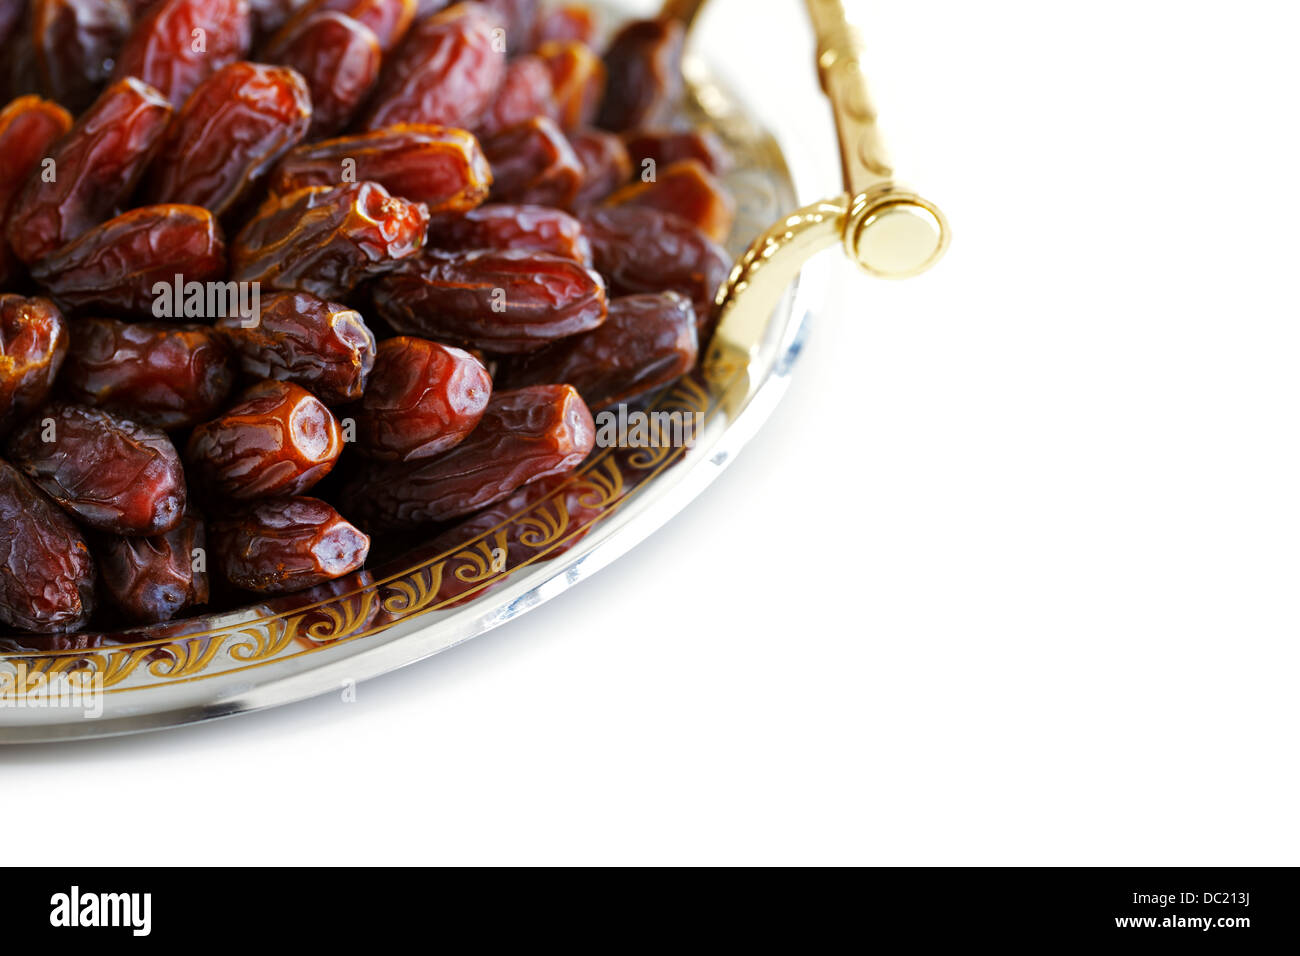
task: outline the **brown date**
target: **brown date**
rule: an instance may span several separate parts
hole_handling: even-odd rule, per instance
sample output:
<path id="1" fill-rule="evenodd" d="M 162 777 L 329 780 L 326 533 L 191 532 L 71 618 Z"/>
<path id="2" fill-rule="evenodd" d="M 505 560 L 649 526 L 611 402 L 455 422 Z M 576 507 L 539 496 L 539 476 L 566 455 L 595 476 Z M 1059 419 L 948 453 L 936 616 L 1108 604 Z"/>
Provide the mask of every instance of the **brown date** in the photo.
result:
<path id="1" fill-rule="evenodd" d="M 480 137 L 488 136 L 539 115 L 552 115 L 554 108 L 551 75 L 546 62 L 537 56 L 524 55 L 509 61 L 501 84 L 494 99 L 482 115 L 475 133 Z"/>
<path id="2" fill-rule="evenodd" d="M 305 492 L 332 470 L 342 450 L 343 440 L 338 422 L 322 402 L 300 386 L 289 382 L 267 380 L 250 387 L 224 415 L 193 429 L 186 451 L 186 461 L 211 491 L 239 500 Z"/>
<path id="3" fill-rule="evenodd" d="M 345 126 L 370 93 L 379 77 L 382 53 L 377 37 L 368 27 L 341 13 L 326 11 L 307 18 L 297 25 L 286 28 L 291 31 L 286 49 L 273 59 L 301 73 L 310 89 L 311 117 L 308 139 L 333 135 Z"/>
<path id="4" fill-rule="evenodd" d="M 47 95 L 78 113 L 91 103 L 108 77 L 117 54 L 130 29 L 130 12 L 124 0 L 32 0 L 30 11 L 35 61 L 40 88 Z"/>
<path id="5" fill-rule="evenodd" d="M 674 292 L 619 297 L 610 300 L 607 321 L 598 328 L 512 360 L 498 376 L 503 388 L 513 388 L 561 381 L 575 387 L 592 410 L 623 402 L 680 377 L 694 367 L 698 349 L 695 312 L 689 300 Z"/>
<path id="6" fill-rule="evenodd" d="M 574 201 L 574 207 L 583 207 L 600 201 L 631 178 L 633 171 L 632 161 L 622 141 L 617 135 L 596 129 L 584 129 L 568 135 L 570 142 L 578 156 L 584 171 L 583 182 Z"/>
<path id="7" fill-rule="evenodd" d="M 230 348 L 216 331 L 206 326 L 124 322 L 107 319 L 83 319 L 72 324 L 70 345 L 59 383 L 69 397 L 80 403 L 99 407 L 141 423 L 163 429 L 185 428 L 209 419 L 220 410 L 231 390 L 234 379 Z"/>
<path id="8" fill-rule="evenodd" d="M 437 455 L 459 444 L 479 424 L 492 393 L 492 381 L 482 363 L 467 352 L 423 339 L 399 336 L 380 343 L 375 369 L 357 412 L 357 450 L 371 459 L 393 461 L 413 461 Z"/>
<path id="9" fill-rule="evenodd" d="M 177 452 L 164 432 L 99 409 L 77 404 L 57 403 L 38 410 L 8 438 L 7 457 L 33 480 L 34 484 L 82 524 L 97 530 L 124 535 L 154 535 L 166 532 L 179 523 L 187 501 L 185 477 Z"/>
<path id="10" fill-rule="evenodd" d="M 563 207 L 571 205 L 582 183 L 583 171 L 580 161 L 566 138 L 554 121 L 546 117 L 535 117 L 485 139 L 482 144 L 494 177 L 490 196 L 493 201 L 502 202 L 531 203 Z"/>
<path id="11" fill-rule="evenodd" d="M 219 320 L 218 327 L 238 355 L 243 372 L 253 378 L 289 381 L 306 388 L 328 406 L 360 399 L 376 359 L 376 339 L 358 312 L 338 303 L 329 302 L 304 292 L 273 293 L 261 302 L 259 314 L 248 318 L 230 317 Z"/>
<path id="12" fill-rule="evenodd" d="M 450 520 L 495 503 L 526 484 L 575 469 L 594 448 L 595 428 L 592 416 L 576 390 L 566 385 L 547 385 L 494 394 L 478 427 L 463 442 L 441 455 L 424 462 L 392 464 L 373 463 L 343 489 L 342 500 L 349 502 L 361 522 L 382 529 Z"/>
<path id="13" fill-rule="evenodd" d="M 7 219 L 9 209 L 18 190 L 52 143 L 66 134 L 71 127 L 72 118 L 62 106 L 35 96 L 25 96 L 12 101 L 0 111 L 0 218 Z M 0 287 L 16 280 L 19 269 L 7 239 L 0 233 Z"/>
<path id="14" fill-rule="evenodd" d="M 303 22 L 321 13 L 332 12 L 342 14 L 370 30 L 374 34 L 381 53 L 388 53 L 402 40 L 415 18 L 416 0 L 309 0 L 296 11 L 283 28 L 266 44 L 260 55 L 261 59 L 277 62 L 293 45 L 294 39 Z"/>
<path id="15" fill-rule="evenodd" d="M 210 594 L 206 564 L 196 560 L 195 552 L 205 550 L 205 536 L 203 522 L 188 512 L 176 527 L 162 535 L 129 537 L 120 536 L 108 537 L 96 542 L 95 556 L 104 592 L 111 603 L 133 622 L 150 624 L 168 621 L 187 608 L 207 603 Z"/>
<path id="16" fill-rule="evenodd" d="M 639 169 L 647 159 L 652 160 L 657 167 L 666 167 L 681 160 L 690 159 L 699 160 L 712 175 L 721 175 L 730 168 L 731 159 L 720 139 L 708 129 L 691 130 L 637 130 L 624 135 L 624 141 L 634 165 Z"/>
<path id="17" fill-rule="evenodd" d="M 90 230 L 33 266 L 30 274 L 66 308 L 81 310 L 93 309 L 128 317 L 151 315 L 159 301 L 155 288 L 160 282 L 170 286 L 178 274 L 188 282 L 206 282 L 226 275 L 226 248 L 219 225 L 209 211 L 198 206 L 162 205 L 136 208 Z"/>
<path id="18" fill-rule="evenodd" d="M 31 483 L 29 479 L 9 463 L 0 460 L 0 620 L 7 625 L 39 633 L 56 633 L 77 630 L 87 622 L 94 606 L 95 569 L 88 546 L 77 527 Z"/>
<path id="19" fill-rule="evenodd" d="M 31 265 L 107 218 L 128 198 L 159 145 L 172 114 L 171 107 L 158 91 L 134 79 L 124 79 L 111 85 L 47 153 L 44 161 L 32 170 L 10 208 L 5 231 L 10 245 L 19 258 Z"/>
<path id="20" fill-rule="evenodd" d="M 497 45 L 492 18 L 480 4 L 461 3 L 416 23 L 384 67 L 364 128 L 374 130 L 400 123 L 438 124 L 471 129 L 494 97 L 505 73 L 505 53 Z"/>
<path id="21" fill-rule="evenodd" d="M 69 344 L 67 322 L 55 304 L 44 298 L 26 298 L 13 294 L 0 294 L 0 435 L 4 434 L 28 413 L 46 400 L 65 359 Z"/>
<path id="22" fill-rule="evenodd" d="M 627 295 L 668 290 L 679 292 L 689 298 L 695 308 L 701 344 L 707 343 L 712 326 L 714 295 L 731 270 L 731 262 L 725 251 L 697 228 L 672 214 L 640 206 L 621 206 L 585 211 L 579 218 L 592 245 L 596 269 L 605 277 L 613 295 Z"/>
<path id="23" fill-rule="evenodd" d="M 575 41 L 591 46 L 595 44 L 597 29 L 594 14 L 590 7 L 583 4 L 563 4 L 552 9 L 543 14 L 536 25 L 534 33 L 534 43 L 538 48 L 549 42 L 566 42 Z"/>
<path id="24" fill-rule="evenodd" d="M 607 72 L 607 82 L 596 125 L 615 132 L 654 125 L 663 120 L 682 94 L 681 61 L 685 31 L 680 21 L 670 18 L 631 21 L 613 37 L 604 55 Z"/>
<path id="25" fill-rule="evenodd" d="M 171 123 L 158 157 L 153 161 L 143 194 L 148 204 L 179 203 L 205 207 L 218 217 L 238 208 L 280 157 L 303 138 L 312 119 L 312 100 L 303 78 L 292 69 L 239 61 L 225 66 L 205 79 L 188 98 Z"/>
<path id="26" fill-rule="evenodd" d="M 486 199 L 492 180 L 491 170 L 476 137 L 461 129 L 427 125 L 399 125 L 374 132 L 305 144 L 291 151 L 279 165 L 272 184 L 272 191 L 280 196 L 308 186 L 335 186 L 345 181 L 345 176 L 378 183 L 395 196 L 426 204 L 431 213 L 459 213 L 474 208 Z"/>
<path id="27" fill-rule="evenodd" d="M 450 251 L 497 250 L 521 249 L 547 253 L 568 258 L 587 266 L 592 265 L 592 250 L 577 219 L 562 210 L 538 205 L 486 204 L 463 215 L 438 218 L 431 221 L 428 243 L 433 248 Z"/>
<path id="28" fill-rule="evenodd" d="M 684 159 L 658 170 L 653 180 L 632 183 L 618 190 L 604 200 L 607 206 L 638 206 L 656 209 L 673 214 L 691 223 L 715 241 L 724 241 L 730 232 L 735 216 L 735 203 L 729 192 L 697 159 Z"/>
<path id="29" fill-rule="evenodd" d="M 179 107 L 204 78 L 224 66 L 246 56 L 251 46 L 252 18 L 248 0 L 159 0 L 148 8 L 136 23 L 121 49 L 114 72 L 114 78 L 137 77 L 161 92 L 174 107 Z"/>
<path id="30" fill-rule="evenodd" d="M 325 299 L 342 298 L 364 279 L 383 274 L 420 251 L 424 244 L 429 218 L 427 206 L 392 196 L 375 182 L 359 182 L 336 187 L 311 187 L 270 199 L 235 239 L 231 250 L 231 276 L 238 281 L 255 281 L 270 289 L 306 291 Z"/>
<path id="31" fill-rule="evenodd" d="M 527 250 L 481 251 L 465 253 L 429 254 L 373 284 L 371 294 L 378 312 L 399 334 L 417 335 L 502 353 L 530 351 L 559 338 L 596 328 L 606 317 L 605 284 L 597 273 L 570 259 Z"/>
<path id="32" fill-rule="evenodd" d="M 229 582 L 239 588 L 265 594 L 286 593 L 321 584 L 362 568 L 369 551 L 370 539 L 343 518 L 328 503 L 312 497 L 284 497 L 265 500 L 209 523 L 215 562 Z"/>
<path id="33" fill-rule="evenodd" d="M 603 63 L 590 48 L 581 42 L 546 43 L 538 49 L 538 55 L 544 62 L 550 75 L 557 120 L 563 129 L 567 131 L 592 124 L 598 112 L 606 81 L 606 69 Z"/>

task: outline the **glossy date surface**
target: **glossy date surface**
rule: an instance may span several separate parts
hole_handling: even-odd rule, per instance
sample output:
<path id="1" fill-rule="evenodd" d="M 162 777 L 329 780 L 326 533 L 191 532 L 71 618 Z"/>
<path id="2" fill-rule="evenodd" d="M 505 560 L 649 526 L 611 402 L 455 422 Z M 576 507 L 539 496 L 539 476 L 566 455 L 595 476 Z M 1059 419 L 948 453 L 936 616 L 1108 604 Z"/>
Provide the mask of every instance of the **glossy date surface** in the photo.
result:
<path id="1" fill-rule="evenodd" d="M 213 520 L 209 527 L 215 563 L 228 582 L 241 589 L 264 594 L 286 593 L 317 585 L 355 571 L 364 564 L 370 545 L 369 537 L 341 517 L 333 507 L 320 499 L 299 496 L 267 499 Z"/>
<path id="2" fill-rule="evenodd" d="M 0 435 L 6 433 L 28 413 L 45 402 L 63 365 L 69 346 L 68 324 L 55 304 L 45 298 L 27 298 L 13 294 L 0 294 Z"/>

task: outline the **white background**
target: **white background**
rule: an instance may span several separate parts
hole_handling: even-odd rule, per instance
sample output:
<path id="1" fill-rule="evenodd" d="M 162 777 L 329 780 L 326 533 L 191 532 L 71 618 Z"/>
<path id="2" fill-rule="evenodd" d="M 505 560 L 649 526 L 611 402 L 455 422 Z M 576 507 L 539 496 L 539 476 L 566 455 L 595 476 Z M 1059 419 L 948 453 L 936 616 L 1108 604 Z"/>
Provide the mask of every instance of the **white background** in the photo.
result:
<path id="1" fill-rule="evenodd" d="M 405 862 L 1266 864 L 1297 863 L 1297 574 L 1300 563 L 1300 377 L 1296 295 L 1297 127 L 1294 7 L 1280 3 L 870 1 L 852 5 L 870 44 L 869 75 L 900 173 L 946 208 L 957 238 L 939 269 L 909 283 L 878 283 L 842 266 L 786 401 L 733 467 L 677 520 L 590 582 L 472 644 L 361 687 L 355 705 L 330 698 L 217 724 L 130 739 L 0 751 L 0 807 L 26 825 L 6 828 L 6 860 L 49 863 L 295 863 Z M 699 35 L 812 174 L 809 201 L 838 183 L 829 120 L 813 81 L 810 35 L 794 0 L 715 0 Z M 77 818 L 102 838 L 71 839 Z"/>

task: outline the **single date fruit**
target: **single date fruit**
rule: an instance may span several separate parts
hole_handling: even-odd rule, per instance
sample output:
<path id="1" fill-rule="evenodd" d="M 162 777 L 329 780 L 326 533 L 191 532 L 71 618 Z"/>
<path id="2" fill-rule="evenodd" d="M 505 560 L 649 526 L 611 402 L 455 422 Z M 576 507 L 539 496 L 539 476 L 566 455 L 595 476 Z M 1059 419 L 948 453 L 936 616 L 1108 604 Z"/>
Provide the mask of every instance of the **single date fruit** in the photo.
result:
<path id="1" fill-rule="evenodd" d="M 333 469 L 344 445 L 338 421 L 320 400 L 295 383 L 267 380 L 250 387 L 224 415 L 193 429 L 185 456 L 197 479 L 214 492 L 237 500 L 299 494 L 309 489 Z"/>
<path id="2" fill-rule="evenodd" d="M 38 82 L 43 93 L 74 111 L 80 111 L 90 104 L 108 77 L 118 52 L 130 29 L 130 12 L 124 0 L 34 0 L 30 5 L 31 28 Z"/>
<path id="3" fill-rule="evenodd" d="M 137 22 L 122 47 L 113 74 L 115 78 L 136 77 L 160 91 L 175 107 L 179 107 L 204 78 L 227 64 L 245 58 L 251 46 L 252 18 L 248 0 L 156 0 Z"/>
<path id="4" fill-rule="evenodd" d="M 382 53 L 378 39 L 369 27 L 341 13 L 328 11 L 318 13 L 287 29 L 291 31 L 286 48 L 274 57 L 275 61 L 295 70 L 304 77 L 309 88 L 312 113 L 308 139 L 314 139 L 335 134 L 345 126 L 373 89 L 380 72 Z"/>
<path id="5" fill-rule="evenodd" d="M 494 179 L 491 195 L 492 201 L 526 203 L 566 207 L 572 204 L 582 183 L 583 171 L 581 163 L 566 137 L 552 119 L 539 116 L 500 132 L 484 140 L 482 144 L 492 170 Z"/>
<path id="6" fill-rule="evenodd" d="M 94 607 L 95 570 L 89 549 L 77 527 L 14 466 L 0 460 L 0 622 L 37 633 L 59 633 L 77 630 L 87 622 Z"/>
<path id="7" fill-rule="evenodd" d="M 210 531 L 216 564 L 229 582 L 239 588 L 265 594 L 278 594 L 315 586 L 358 570 L 364 563 L 371 545 L 368 537 L 341 517 L 328 503 L 312 497 L 281 497 L 263 501 L 211 522 Z"/>
<path id="8" fill-rule="evenodd" d="M 566 385 L 547 385 L 494 394 L 479 425 L 468 438 L 444 454 L 420 463 L 372 464 L 344 488 L 342 497 L 355 511 L 360 521 L 380 529 L 439 522 L 463 516 L 505 498 L 523 485 L 576 468 L 594 448 L 595 428 L 592 416 L 576 390 Z"/>
<path id="9" fill-rule="evenodd" d="M 633 183 L 623 187 L 605 199 L 606 206 L 643 206 L 674 214 L 692 224 L 714 240 L 721 243 L 729 234 L 735 218 L 735 203 L 728 191 L 697 159 L 684 159 L 658 170 L 654 180 Z"/>
<path id="10" fill-rule="evenodd" d="M 357 450 L 371 459 L 393 461 L 415 461 L 442 453 L 462 442 L 480 422 L 492 393 L 492 380 L 480 361 L 465 351 L 422 339 L 400 336 L 384 341 L 379 347 L 373 375 L 357 411 Z"/>
<path id="11" fill-rule="evenodd" d="M 633 163 L 622 141 L 617 135 L 596 129 L 584 129 L 569 134 L 569 140 L 583 167 L 583 182 L 572 204 L 576 207 L 583 207 L 599 202 L 619 187 L 626 184 L 633 174 Z"/>
<path id="12" fill-rule="evenodd" d="M 592 250 L 577 219 L 564 211 L 550 207 L 524 204 L 486 204 L 461 216 L 440 217 L 431 221 L 428 243 L 430 247 L 450 251 L 494 250 L 530 250 L 565 257 L 587 266 L 592 264 Z"/>
<path id="13" fill-rule="evenodd" d="M 113 536 L 96 543 L 95 554 L 104 593 L 112 604 L 134 623 L 152 624 L 168 621 L 187 608 L 208 603 L 209 585 L 205 560 L 198 560 L 205 550 L 204 524 L 196 517 L 188 512 L 176 527 L 162 535 L 133 537 Z"/>
<path id="14" fill-rule="evenodd" d="M 706 129 L 686 130 L 665 130 L 637 130 L 624 135 L 624 142 L 635 166 L 640 169 L 645 160 L 652 160 L 657 167 L 665 167 L 684 159 L 695 159 L 702 163 L 712 175 L 721 175 L 731 167 L 731 158 L 717 135 Z"/>
<path id="15" fill-rule="evenodd" d="M 656 125 L 663 120 L 680 97 L 683 85 L 681 63 L 685 31 L 681 21 L 666 17 L 629 22 L 613 37 L 604 55 L 607 72 L 607 83 L 597 122 L 602 128 L 616 132 Z"/>
<path id="16" fill-rule="evenodd" d="M 501 84 L 494 99 L 484 112 L 475 131 L 479 137 L 489 136 L 502 130 L 540 115 L 552 116 L 555 108 L 550 70 L 539 56 L 524 55 L 509 61 Z"/>
<path id="17" fill-rule="evenodd" d="M 373 32 L 381 52 L 386 53 L 395 48 L 404 37 L 414 20 L 416 12 L 416 0 L 308 0 L 293 15 L 286 25 L 262 48 L 261 58 L 276 62 L 291 48 L 302 24 L 307 20 L 322 13 L 331 12 L 342 14 Z"/>
<path id="18" fill-rule="evenodd" d="M 12 101 L 0 111 L 0 218 L 6 221 L 15 195 L 51 145 L 70 130 L 72 122 L 71 116 L 62 106 L 35 96 L 25 96 Z M 0 229 L 0 287 L 17 280 L 20 270 L 7 239 Z"/>
<path id="19" fill-rule="evenodd" d="M 210 326 L 151 323 L 130 323 L 108 319 L 79 319 L 71 328 L 71 342 L 60 380 L 66 394 L 79 403 L 100 407 L 146 425 L 168 430 L 189 427 L 215 416 L 231 392 L 234 377 L 231 351 L 222 337 Z"/>
<path id="20" fill-rule="evenodd" d="M 596 328 L 606 317 L 605 284 L 597 273 L 570 259 L 526 250 L 488 251 L 455 254 L 429 254 L 375 283 L 370 291 L 378 313 L 399 333 L 450 341 L 501 353 L 531 351 L 559 338 Z"/>
<path id="21" fill-rule="evenodd" d="M 581 42 L 546 43 L 538 49 L 537 55 L 545 64 L 550 75 L 551 86 L 557 120 L 565 131 L 589 125 L 593 122 L 599 109 L 606 82 L 606 69 L 602 61 L 591 49 Z"/>
<path id="22" fill-rule="evenodd" d="M 172 529 L 180 521 L 187 499 L 185 476 L 177 452 L 165 433 L 98 408 L 58 402 L 36 412 L 8 438 L 7 455 L 46 494 L 82 524 L 100 531 L 123 535 L 157 535 Z"/>
<path id="23" fill-rule="evenodd" d="M 327 406 L 358 400 L 362 395 L 376 357 L 376 339 L 358 312 L 344 305 L 301 292 L 272 293 L 262 301 L 259 314 L 250 318 L 230 317 L 218 321 L 218 328 L 239 356 L 240 367 L 249 377 L 294 382 L 316 395 Z"/>
<path id="24" fill-rule="evenodd" d="M 26 298 L 13 294 L 0 294 L 0 435 L 4 434 L 28 413 L 45 402 L 65 359 L 69 343 L 68 327 L 63 315 L 53 302 L 43 298 Z"/>

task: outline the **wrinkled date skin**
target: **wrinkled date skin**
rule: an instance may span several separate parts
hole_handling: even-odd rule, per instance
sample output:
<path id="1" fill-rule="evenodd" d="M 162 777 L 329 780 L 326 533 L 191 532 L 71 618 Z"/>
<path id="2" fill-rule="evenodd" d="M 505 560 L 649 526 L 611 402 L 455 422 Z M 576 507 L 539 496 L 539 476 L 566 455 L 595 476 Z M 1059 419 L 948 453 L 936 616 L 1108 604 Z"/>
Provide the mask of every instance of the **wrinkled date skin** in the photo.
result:
<path id="1" fill-rule="evenodd" d="M 127 316 L 150 316 L 158 300 L 154 290 L 157 283 L 171 284 L 178 273 L 188 282 L 203 282 L 223 278 L 226 272 L 226 248 L 220 227 L 210 211 L 197 206 L 163 205 L 136 208 L 94 228 L 33 266 L 30 274 L 66 308 L 81 311 L 92 309 Z"/>
<path id="2" fill-rule="evenodd" d="M 538 55 L 545 64 L 550 75 L 552 93 L 557 120 L 565 131 L 589 125 L 596 119 L 606 82 L 606 69 L 603 63 L 590 48 L 581 42 L 547 43 L 538 49 Z"/>
<path id="3" fill-rule="evenodd" d="M 52 144 L 68 132 L 72 123 L 71 116 L 62 106 L 35 96 L 25 96 L 10 102 L 0 113 L 0 216 L 7 217 L 16 193 Z M 7 239 L 0 233 L 0 287 L 16 280 L 19 269 Z"/>
<path id="4" fill-rule="evenodd" d="M 626 147 L 617 135 L 596 129 L 585 129 L 570 134 L 569 140 L 582 165 L 584 173 L 582 184 L 574 201 L 574 206 L 579 208 L 599 202 L 631 178 L 633 171 L 633 164 Z"/>
<path id="5" fill-rule="evenodd" d="M 74 524 L 33 485 L 29 479 L 9 463 L 0 460 L 0 622 L 37 633 L 56 633 L 77 630 L 87 622 L 94 606 L 95 569 L 87 543 Z"/>
<path id="6" fill-rule="evenodd" d="M 292 47 L 295 37 L 299 36 L 302 23 L 322 13 L 332 12 L 344 15 L 371 31 L 381 52 L 386 53 L 391 50 L 403 39 L 415 18 L 416 0 L 309 0 L 293 16 L 262 51 L 260 58 L 281 63 L 280 57 Z"/>
<path id="7" fill-rule="evenodd" d="M 717 242 L 725 240 L 734 222 L 736 205 L 729 192 L 697 159 L 684 159 L 658 170 L 654 181 L 631 183 L 606 198 L 606 206 L 643 206 L 674 214 L 689 222 Z"/>
<path id="8" fill-rule="evenodd" d="M 252 378 L 288 381 L 304 387 L 329 406 L 360 399 L 375 362 L 376 340 L 359 313 L 339 303 L 329 302 L 305 292 L 274 293 L 262 301 L 259 315 L 246 320 L 232 316 L 218 321 L 220 331 L 238 354 L 242 371 Z"/>
<path id="9" fill-rule="evenodd" d="M 420 123 L 473 128 L 486 107 L 491 103 L 504 76 L 506 56 L 493 37 L 496 25 L 489 13 L 477 3 L 461 3 L 415 24 L 384 68 L 373 99 L 374 105 L 365 122 L 365 129 L 374 130 L 400 123 Z"/>
<path id="10" fill-rule="evenodd" d="M 27 474 L 40 489 L 84 525 L 105 532 L 124 535 L 158 535 L 171 529 L 180 521 L 187 499 L 185 476 L 177 452 L 164 432 L 92 407 L 61 403 L 40 409 L 11 435 L 7 444 L 7 457 Z"/>
<path id="11" fill-rule="evenodd" d="M 459 445 L 430 461 L 411 464 L 373 464 L 345 488 L 342 497 L 354 509 L 363 526 L 393 527 L 449 520 L 495 503 L 529 482 L 574 470 L 594 448 L 595 426 L 590 412 L 576 391 L 567 385 L 547 385 L 494 394 L 478 427 Z"/>
<path id="12" fill-rule="evenodd" d="M 272 498 L 209 524 L 215 561 L 226 579 L 238 588 L 264 594 L 284 593 L 318 585 L 358 570 L 364 564 L 371 543 L 368 537 L 344 519 L 326 502 L 310 497 Z"/>
<path id="13" fill-rule="evenodd" d="M 456 254 L 430 254 L 396 273 L 378 280 L 372 287 L 372 299 L 379 314 L 400 334 L 417 335 L 502 353 L 530 351 L 562 337 L 593 329 L 605 320 L 606 308 L 605 284 L 597 273 L 570 259 L 527 250 L 485 251 Z"/>
<path id="14" fill-rule="evenodd" d="M 492 393 L 492 381 L 483 365 L 467 352 L 419 338 L 397 337 L 381 343 L 373 376 L 357 413 L 357 450 L 371 459 L 390 461 L 416 461 L 444 452 L 462 442 L 481 421 Z"/>
<path id="15" fill-rule="evenodd" d="M 114 72 L 114 78 L 136 77 L 160 91 L 174 107 L 179 107 L 204 78 L 224 66 L 245 57 L 251 47 L 252 18 L 248 0 L 158 0 L 143 13 L 122 47 Z"/>
<path id="16" fill-rule="evenodd" d="M 540 205 L 487 204 L 458 217 L 447 217 L 431 221 L 428 244 L 433 248 L 450 251 L 495 250 L 531 250 L 568 258 L 587 266 L 592 265 L 592 250 L 577 219 L 564 211 Z"/>
<path id="17" fill-rule="evenodd" d="M 379 77 L 382 55 L 380 45 L 375 35 L 368 27 L 341 13 L 323 12 L 309 17 L 296 27 L 285 50 L 274 57 L 276 61 L 299 72 L 309 86 L 312 114 L 308 136 L 313 139 L 333 135 L 346 125 L 374 87 Z"/>
<path id="18" fill-rule="evenodd" d="M 189 427 L 214 417 L 230 394 L 234 378 L 231 351 L 222 337 L 208 326 L 124 322 L 108 319 L 84 319 L 73 324 L 69 349 L 60 380 L 66 394 L 77 402 L 106 409 L 140 423 L 167 430 Z"/>
<path id="19" fill-rule="evenodd" d="M 596 267 L 608 282 L 613 295 L 626 295 L 667 290 L 676 291 L 690 298 L 696 311 L 701 344 L 707 343 L 712 326 L 714 296 L 730 271 L 731 263 L 725 251 L 707 236 L 689 223 L 671 214 L 645 207 L 623 206 L 586 211 L 579 217 L 593 250 Z"/>
<path id="20" fill-rule="evenodd" d="M 312 100 L 304 79 L 292 69 L 237 61 L 217 71 L 201 83 L 174 118 L 146 182 L 144 193 L 147 203 L 173 203 L 203 206 L 219 217 L 238 206 L 285 152 L 302 140 L 312 119 Z"/>
<path id="21" fill-rule="evenodd" d="M 490 194 L 493 201 L 525 203 L 567 207 L 573 203 L 583 179 L 583 167 L 571 145 L 554 121 L 546 117 L 536 117 L 483 140 L 482 146 L 493 171 L 494 183 Z"/>
<path id="22" fill-rule="evenodd" d="M 604 55 L 607 77 L 605 90 L 596 125 L 611 131 L 618 132 L 655 125 L 662 121 L 680 98 L 683 86 L 681 64 L 685 30 L 679 20 L 665 19 L 633 21 L 622 28 L 612 39 Z"/>
<path id="23" fill-rule="evenodd" d="M 111 85 L 65 135 L 48 150 L 46 161 L 32 170 L 10 209 L 5 231 L 11 248 L 25 263 L 35 263 L 107 218 L 129 196 L 160 143 L 173 111 L 158 91 L 132 78 Z"/>
<path id="24" fill-rule="evenodd" d="M 96 543 L 95 554 L 105 595 L 114 606 L 134 623 L 150 624 L 168 621 L 187 608 L 207 603 L 209 595 L 207 570 L 196 570 L 195 551 L 205 549 L 204 523 L 187 513 L 175 528 L 163 535 L 131 537 L 113 536 Z"/>
<path id="25" fill-rule="evenodd" d="M 235 280 L 260 282 L 264 288 L 305 291 L 326 299 L 344 298 L 361 280 L 387 272 L 423 248 L 429 219 L 427 207 L 392 196 L 376 182 L 359 182 L 333 188 L 317 187 L 304 189 L 268 201 L 235 239 L 231 252 L 231 273 Z"/>
<path id="26" fill-rule="evenodd" d="M 607 320 L 597 329 L 512 361 L 498 376 L 504 388 L 515 388 L 562 381 L 576 388 L 590 408 L 599 409 L 622 402 L 676 379 L 694 367 L 698 350 L 695 312 L 689 300 L 675 292 L 620 297 L 610 301 Z"/>
<path id="27" fill-rule="evenodd" d="M 476 133 L 480 137 L 489 136 L 538 115 L 551 115 L 555 109 L 551 75 L 545 60 L 533 55 L 524 55 L 509 61 L 501 84 L 493 101 L 481 117 Z"/>
<path id="28" fill-rule="evenodd" d="M 196 480 L 205 482 L 213 492 L 238 500 L 297 494 L 306 491 L 332 470 L 344 445 L 338 422 L 322 402 L 300 386 L 289 382 L 263 381 L 245 391 L 237 404 L 221 416 L 194 429 L 185 454 Z"/>
<path id="29" fill-rule="evenodd" d="M 653 160 L 657 167 L 665 167 L 682 160 L 693 159 L 701 162 L 710 173 L 716 176 L 727 172 L 731 165 L 731 159 L 725 147 L 715 134 L 707 130 L 637 130 L 624 136 L 625 145 L 634 165 L 639 169 L 646 159 Z"/>
<path id="30" fill-rule="evenodd" d="M 42 298 L 26 298 L 12 294 L 0 294 L 0 436 L 9 431 L 24 415 L 45 402 L 62 367 L 69 345 L 68 326 L 60 310 L 49 300 Z"/>
<path id="31" fill-rule="evenodd" d="M 280 164 L 273 180 L 272 191 L 283 196 L 302 188 L 340 185 L 346 177 L 379 183 L 393 195 L 426 205 L 431 213 L 448 214 L 472 210 L 486 199 L 492 182 L 492 172 L 476 137 L 463 130 L 429 125 L 400 125 L 377 132 L 343 137 L 301 146 L 290 152 Z"/>
<path id="32" fill-rule="evenodd" d="M 131 17 L 127 4 L 121 0 L 33 0 L 30 6 L 33 44 L 39 85 L 44 93 L 77 113 L 93 101 L 98 90 L 107 80 L 114 60 L 130 29 Z"/>

